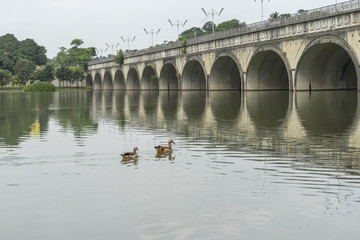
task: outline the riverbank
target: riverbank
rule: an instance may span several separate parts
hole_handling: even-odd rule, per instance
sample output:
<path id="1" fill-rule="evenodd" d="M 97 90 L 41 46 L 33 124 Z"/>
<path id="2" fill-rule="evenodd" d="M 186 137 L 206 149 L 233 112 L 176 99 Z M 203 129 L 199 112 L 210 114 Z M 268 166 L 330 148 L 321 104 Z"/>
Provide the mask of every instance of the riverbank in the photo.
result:
<path id="1" fill-rule="evenodd" d="M 70 88 L 71 87 L 59 88 L 57 86 L 55 91 L 91 91 L 93 90 L 92 87 L 86 87 Z M 4 87 L 6 88 L 0 88 L 0 92 L 7 92 L 11 91 L 16 92 L 22 91 L 23 87 L 15 88 L 16 87 L 8 88 Z"/>

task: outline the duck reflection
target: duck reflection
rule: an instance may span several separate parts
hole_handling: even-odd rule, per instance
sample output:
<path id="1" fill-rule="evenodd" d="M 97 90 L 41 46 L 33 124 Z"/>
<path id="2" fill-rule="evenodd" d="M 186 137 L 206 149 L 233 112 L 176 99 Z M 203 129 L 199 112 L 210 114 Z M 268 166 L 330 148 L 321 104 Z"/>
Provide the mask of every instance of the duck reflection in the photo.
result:
<path id="1" fill-rule="evenodd" d="M 237 119 L 239 115 L 241 106 L 241 92 L 239 91 L 214 91 L 209 94 L 210 101 L 211 103 L 211 107 L 213 114 L 217 121 L 227 121 Z"/>
<path id="2" fill-rule="evenodd" d="M 309 134 L 313 135 L 336 134 L 346 134 L 346 131 L 353 125 L 355 118 L 357 107 L 357 91 L 320 91 L 318 92 L 300 92 L 296 93 L 296 106 L 300 121 L 303 126 Z"/>
<path id="3" fill-rule="evenodd" d="M 174 161 L 175 159 L 176 158 L 172 156 L 172 152 L 169 152 L 165 153 L 158 153 L 154 156 L 159 159 L 164 159 L 166 158 L 170 161 Z"/>
<path id="4" fill-rule="evenodd" d="M 276 130 L 281 127 L 287 115 L 289 107 L 289 91 L 258 91 L 254 92 L 246 92 L 247 107 L 250 117 L 254 124 L 257 130 Z"/>

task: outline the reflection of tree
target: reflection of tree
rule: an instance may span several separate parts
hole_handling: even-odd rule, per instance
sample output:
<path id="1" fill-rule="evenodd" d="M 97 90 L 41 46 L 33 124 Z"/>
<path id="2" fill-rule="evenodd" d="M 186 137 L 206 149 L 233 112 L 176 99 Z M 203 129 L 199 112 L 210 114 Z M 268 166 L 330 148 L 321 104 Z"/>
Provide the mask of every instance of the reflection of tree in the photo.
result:
<path id="1" fill-rule="evenodd" d="M 40 135 L 48 130 L 49 114 L 49 106 L 51 102 L 52 93 L 32 93 L 10 92 L 0 93 L 0 141 L 4 141 L 6 145 L 18 145 L 22 136 L 30 134 L 31 130 L 36 126 L 36 130 L 39 131 Z"/>
<path id="2" fill-rule="evenodd" d="M 58 106 L 56 106 L 55 117 L 58 121 L 60 126 L 67 129 L 69 128 L 72 129 L 76 138 L 81 138 L 85 134 L 93 133 L 97 131 L 98 124 L 93 121 L 90 116 L 90 106 L 91 102 L 92 92 L 84 91 L 78 91 L 74 92 L 57 92 L 55 96 L 55 101 Z"/>

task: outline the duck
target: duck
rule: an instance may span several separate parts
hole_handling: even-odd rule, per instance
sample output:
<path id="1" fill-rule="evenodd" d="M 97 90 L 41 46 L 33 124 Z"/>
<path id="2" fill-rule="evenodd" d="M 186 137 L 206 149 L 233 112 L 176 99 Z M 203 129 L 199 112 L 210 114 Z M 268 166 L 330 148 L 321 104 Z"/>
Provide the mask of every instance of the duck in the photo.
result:
<path id="1" fill-rule="evenodd" d="M 168 142 L 168 146 L 156 146 L 154 147 L 156 150 L 158 154 L 168 154 L 172 152 L 172 148 L 171 144 L 175 144 L 176 143 L 172 140 L 169 140 Z"/>
<path id="2" fill-rule="evenodd" d="M 133 152 L 125 152 L 122 154 L 121 155 L 123 158 L 123 160 L 127 160 L 134 159 L 138 158 L 137 150 L 138 151 L 140 150 L 136 147 L 134 147 L 133 150 Z"/>

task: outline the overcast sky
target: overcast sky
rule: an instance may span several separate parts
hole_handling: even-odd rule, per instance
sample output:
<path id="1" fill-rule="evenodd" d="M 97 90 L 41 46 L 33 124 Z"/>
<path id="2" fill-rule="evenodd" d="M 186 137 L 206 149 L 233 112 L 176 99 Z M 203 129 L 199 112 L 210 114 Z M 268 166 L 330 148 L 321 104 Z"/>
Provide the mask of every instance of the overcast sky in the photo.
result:
<path id="1" fill-rule="evenodd" d="M 184 28 L 180 28 L 180 32 L 191 27 L 200 27 L 212 18 L 207 18 L 200 8 L 204 8 L 208 13 L 212 9 L 219 11 L 222 7 L 224 10 L 219 17 L 215 17 L 215 24 L 232 19 L 237 19 L 242 22 L 251 23 L 261 21 L 261 0 L 211 0 L 154 0 L 150 1 L 140 0 L 0 0 L 1 11 L 0 18 L 0 36 L 9 33 L 14 34 L 17 39 L 22 40 L 29 38 L 33 39 L 40 45 L 44 46 L 47 50 L 47 56 L 52 59 L 58 52 L 60 47 L 69 48 L 71 40 L 78 38 L 84 41 L 83 47 L 94 47 L 105 50 L 107 42 L 110 46 L 120 43 L 118 48 L 127 49 L 127 43 L 122 42 L 121 38 L 136 37 L 135 41 L 130 44 L 130 49 L 140 49 L 149 47 L 151 43 L 151 37 L 147 36 L 143 28 L 157 30 L 161 28 L 159 34 L 154 37 L 154 44 L 160 44 L 167 40 L 175 40 L 177 36 L 177 29 L 169 24 L 168 19 L 174 22 L 178 20 L 182 22 L 188 20 Z M 263 6 L 264 10 L 264 19 L 276 11 L 280 13 L 294 13 L 301 9 L 312 9 L 334 4 L 336 0 L 264 0 Z M 111 53 L 111 48 L 103 55 Z M 339 0 L 336 2 L 344 2 L 344 0 Z"/>

